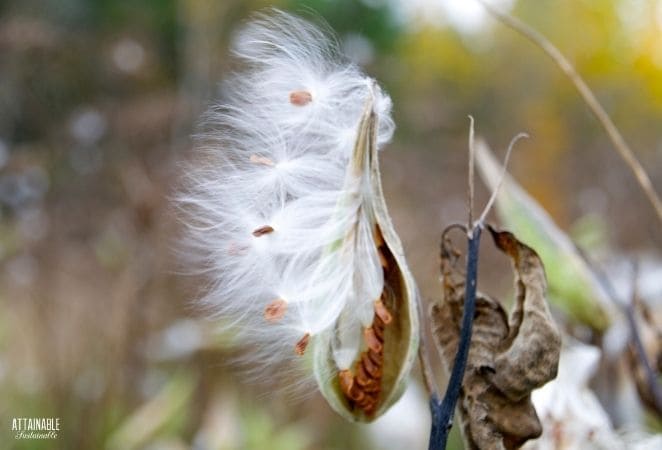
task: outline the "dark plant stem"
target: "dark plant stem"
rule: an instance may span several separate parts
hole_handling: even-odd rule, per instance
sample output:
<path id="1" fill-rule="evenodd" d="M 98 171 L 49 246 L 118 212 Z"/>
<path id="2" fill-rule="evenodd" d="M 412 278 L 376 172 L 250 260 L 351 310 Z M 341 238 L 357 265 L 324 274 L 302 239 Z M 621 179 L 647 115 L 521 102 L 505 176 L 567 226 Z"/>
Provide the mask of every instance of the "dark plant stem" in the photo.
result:
<path id="1" fill-rule="evenodd" d="M 643 368 L 648 386 L 651 392 L 655 408 L 658 412 L 662 412 L 662 390 L 660 386 L 655 372 L 647 355 L 642 342 L 635 317 L 634 310 L 634 302 L 624 308 L 630 330 L 630 338 L 636 353 L 638 359 Z"/>
<path id="2" fill-rule="evenodd" d="M 478 266 L 479 245 L 482 228 L 480 224 L 476 224 L 468 233 L 466 277 L 462 323 L 459 342 L 452 371 L 443 400 L 441 403 L 435 394 L 430 397 L 430 406 L 432 418 L 432 424 L 429 445 L 429 450 L 445 450 L 449 433 L 452 426 L 454 411 L 459 397 L 468 357 L 472 333 L 473 317 L 474 319 Z"/>
<path id="3" fill-rule="evenodd" d="M 592 259 L 588 253 L 575 243 L 574 246 L 580 256 L 591 270 L 609 298 L 621 311 L 625 315 L 630 333 L 630 341 L 634 347 L 635 355 L 643 369 L 649 389 L 653 398 L 653 402 L 657 411 L 662 411 L 662 386 L 659 382 L 651 362 L 646 353 L 641 337 L 635 314 L 635 305 L 637 297 L 637 278 L 635 273 L 632 280 L 633 288 L 632 298 L 629 303 L 625 303 L 621 302 L 614 286 L 607 275 L 601 267 Z"/>

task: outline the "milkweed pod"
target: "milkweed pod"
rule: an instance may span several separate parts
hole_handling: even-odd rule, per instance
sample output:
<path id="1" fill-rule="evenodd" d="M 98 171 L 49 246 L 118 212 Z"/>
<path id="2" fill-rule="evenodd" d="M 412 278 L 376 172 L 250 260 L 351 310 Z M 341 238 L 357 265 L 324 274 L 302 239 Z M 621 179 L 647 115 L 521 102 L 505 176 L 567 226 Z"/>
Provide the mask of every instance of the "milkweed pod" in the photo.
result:
<path id="1" fill-rule="evenodd" d="M 339 52 L 337 40 L 307 21 L 273 9 L 260 14 L 236 35 L 233 51 L 246 68 L 227 79 L 223 102 L 210 110 L 205 121 L 211 126 L 200 146 L 205 159 L 186 173 L 186 185 L 178 200 L 187 217 L 187 253 L 193 257 L 189 265 L 212 281 L 201 302 L 224 322 L 220 325 L 253 351 L 242 352 L 242 361 L 258 376 L 274 373 L 261 368 L 287 364 L 301 367 L 306 377 L 314 365 L 316 379 L 332 407 L 349 419 L 370 420 L 383 412 L 399 396 L 415 355 L 418 334 L 415 287 L 384 204 L 376 151 L 390 140 L 394 127 L 389 96 Z"/>
<path id="2" fill-rule="evenodd" d="M 341 315 L 336 326 L 319 335 L 315 344 L 314 359 L 314 373 L 320 390 L 332 408 L 342 416 L 353 421 L 369 422 L 383 414 L 403 393 L 418 350 L 419 338 L 419 320 L 417 312 L 418 293 L 414 279 L 406 263 L 402 246 L 388 213 L 382 190 L 376 141 L 377 117 L 373 109 L 373 96 L 368 102 L 360 122 L 349 170 L 366 179 L 371 194 L 365 201 L 367 208 L 372 208 L 375 225 L 375 248 L 383 261 L 384 285 L 381 297 L 375 300 L 372 326 L 364 329 L 363 350 L 350 369 L 338 367 L 333 351 L 334 343 L 338 338 L 339 330 L 346 326 Z M 376 339 L 381 345 L 381 349 L 373 347 Z M 345 308 L 353 308 L 349 303 Z"/>

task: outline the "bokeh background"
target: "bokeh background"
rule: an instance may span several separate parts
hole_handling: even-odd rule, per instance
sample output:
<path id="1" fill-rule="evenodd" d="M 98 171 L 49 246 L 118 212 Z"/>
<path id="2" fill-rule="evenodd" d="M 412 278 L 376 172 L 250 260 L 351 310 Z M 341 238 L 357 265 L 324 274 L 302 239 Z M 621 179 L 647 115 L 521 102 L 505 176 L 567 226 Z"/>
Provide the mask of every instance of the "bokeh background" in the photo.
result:
<path id="1" fill-rule="evenodd" d="M 398 412 L 374 426 L 352 425 L 337 417 L 317 394 L 290 396 L 273 387 L 278 374 L 268 374 L 264 383 L 249 383 L 227 361 L 247 349 L 233 346 L 190 303 L 199 293 L 200 280 L 178 275 L 177 247 L 180 228 L 168 197 L 175 192 L 182 163 L 191 159 L 196 120 L 218 94 L 219 83 L 233 66 L 228 50 L 232 34 L 253 11 L 270 5 L 320 16 L 338 32 L 344 50 L 384 85 L 393 98 L 397 131 L 393 143 L 381 156 L 387 201 L 425 299 L 439 298 L 438 249 L 440 231 L 448 224 L 465 220 L 467 114 L 475 116 L 477 130 L 500 155 L 513 134 L 526 130 L 532 138 L 518 145 L 510 172 L 568 234 L 615 262 L 645 257 L 652 272 L 662 267 L 660 224 L 632 176 L 570 83 L 539 49 L 491 19 L 470 0 L 132 0 L 6 0 L 0 3 L 0 449 L 338 449 L 425 448 L 429 423 L 425 397 L 417 376 Z M 658 190 L 662 191 L 662 0 L 503 0 L 496 3 L 532 25 L 556 43 L 577 66 L 636 152 Z M 60 417 L 62 430 L 56 441 L 15 440 L 10 425 L 12 417 Z M 507 265 L 486 248 L 480 283 L 506 295 L 512 284 Z M 652 276 L 647 289 L 660 295 L 662 278 Z M 477 204 L 484 202 L 489 193 L 479 184 Z M 654 420 L 643 424 L 655 430 Z"/>

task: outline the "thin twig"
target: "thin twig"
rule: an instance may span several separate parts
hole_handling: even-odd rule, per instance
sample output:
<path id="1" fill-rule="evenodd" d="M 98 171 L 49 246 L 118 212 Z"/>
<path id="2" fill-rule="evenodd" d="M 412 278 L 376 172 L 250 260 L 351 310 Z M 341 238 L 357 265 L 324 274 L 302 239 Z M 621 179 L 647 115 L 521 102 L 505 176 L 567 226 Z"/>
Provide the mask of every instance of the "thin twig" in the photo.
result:
<path id="1" fill-rule="evenodd" d="M 429 444 L 429 450 L 444 450 L 452 424 L 455 408 L 459 397 L 467 361 L 471 341 L 473 320 L 475 311 L 475 302 L 477 282 L 477 274 L 481 226 L 474 226 L 472 214 L 474 199 L 474 161 L 475 157 L 474 144 L 474 122 L 473 117 L 469 116 L 470 122 L 469 144 L 468 195 L 468 223 L 466 227 L 458 226 L 466 231 L 467 241 L 467 248 L 464 303 L 462 321 L 458 346 L 450 378 L 442 402 L 436 394 L 431 395 L 429 404 L 432 418 L 432 423 Z M 442 248 L 445 243 L 447 228 L 442 235 Z M 455 228 L 459 225 L 452 225 L 451 228 Z"/>
<path id="2" fill-rule="evenodd" d="M 474 161 L 475 157 L 474 140 L 474 118 L 470 116 L 469 149 L 469 187 L 468 194 L 469 222 L 466 227 L 456 224 L 447 227 L 442 234 L 442 248 L 446 239 L 446 234 L 450 229 L 459 228 L 465 231 L 467 238 L 467 248 L 464 299 L 462 321 L 458 346 L 450 377 L 443 400 L 439 401 L 438 395 L 428 387 L 431 392 L 430 399 L 430 407 L 432 419 L 432 425 L 429 444 L 429 450 L 444 450 L 452 424 L 455 408 L 458 401 L 466 367 L 471 342 L 473 321 L 474 317 L 478 274 L 479 249 L 481 233 L 484 226 L 484 221 L 497 196 L 506 175 L 507 166 L 514 146 L 518 140 L 529 135 L 521 132 L 511 140 L 503 163 L 503 172 L 493 192 L 478 221 L 472 223 L 472 213 L 474 201 Z M 419 351 L 422 366 L 426 362 Z M 427 383 L 430 375 L 423 373 Z"/>
<path id="3" fill-rule="evenodd" d="M 638 295 L 638 269 L 636 265 L 633 274 L 631 301 L 625 309 L 627 319 L 630 330 L 630 338 L 640 363 L 643 368 L 647 384 L 650 390 L 652 398 L 656 411 L 662 413 L 662 390 L 645 350 L 638 328 L 635 315 L 635 307 L 637 303 Z"/>
<path id="4" fill-rule="evenodd" d="M 421 368 L 422 377 L 427 391 L 431 398 L 438 398 L 439 396 L 437 387 L 434 379 L 434 375 L 430 358 L 429 348 L 425 324 L 427 323 L 423 309 L 422 301 L 418 301 L 418 305 L 419 323 L 421 324 L 420 331 L 420 342 L 418 352 L 419 361 Z"/>
<path id="5" fill-rule="evenodd" d="M 648 356 L 645 351 L 635 317 L 634 306 L 637 294 L 637 278 L 636 273 L 633 277 L 633 289 L 632 298 L 630 303 L 620 301 L 616 289 L 603 269 L 580 247 L 575 243 L 573 243 L 578 253 L 583 260 L 595 276 L 597 281 L 601 285 L 608 297 L 621 311 L 625 316 L 627 321 L 630 334 L 630 340 L 634 347 L 636 356 L 640 365 L 643 367 L 649 389 L 652 395 L 655 406 L 658 411 L 662 411 L 662 386 L 659 382 Z"/>
<path id="6" fill-rule="evenodd" d="M 504 160 L 502 168 L 502 172 L 495 188 L 492 193 L 492 194 L 478 220 L 478 224 L 482 227 L 485 219 L 496 199 L 499 191 L 503 183 L 507 173 L 507 168 L 510 157 L 515 144 L 522 138 L 529 138 L 529 135 L 525 133 L 518 133 L 511 141 L 508 147 Z"/>
<path id="7" fill-rule="evenodd" d="M 469 140 L 468 144 L 469 150 L 468 175 L 468 221 L 469 233 L 471 233 L 471 229 L 473 226 L 474 195 L 475 189 L 474 176 L 475 158 L 474 135 L 474 119 L 471 115 L 467 116 L 470 120 Z"/>
<path id="8" fill-rule="evenodd" d="M 493 7 L 483 0 L 476 0 L 493 16 L 505 25 L 518 32 L 545 52 L 557 65 L 572 82 L 584 100 L 607 133 L 615 148 L 626 164 L 632 171 L 637 181 L 655 210 L 658 218 L 662 223 L 662 201 L 654 188 L 648 175 L 615 125 L 586 83 L 578 73 L 570 62 L 547 38 L 520 20 Z"/>

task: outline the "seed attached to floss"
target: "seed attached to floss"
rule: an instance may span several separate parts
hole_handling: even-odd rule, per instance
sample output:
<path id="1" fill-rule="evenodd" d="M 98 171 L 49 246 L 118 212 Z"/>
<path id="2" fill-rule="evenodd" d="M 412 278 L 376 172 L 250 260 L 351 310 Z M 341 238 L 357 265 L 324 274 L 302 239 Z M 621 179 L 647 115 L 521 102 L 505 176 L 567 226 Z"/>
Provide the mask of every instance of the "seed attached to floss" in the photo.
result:
<path id="1" fill-rule="evenodd" d="M 305 106 L 312 101 L 312 95 L 310 92 L 301 90 L 302 91 L 295 91 L 291 92 L 289 96 L 289 100 L 292 105 L 299 106 Z"/>
<path id="2" fill-rule="evenodd" d="M 274 228 L 268 225 L 264 225 L 256 229 L 252 232 L 253 236 L 258 237 L 268 234 L 274 231 Z"/>
<path id="3" fill-rule="evenodd" d="M 259 164 L 272 167 L 275 166 L 275 162 L 270 159 L 266 157 L 257 155 L 253 153 L 250 157 L 250 162 L 251 162 L 255 164 Z"/>
<path id="4" fill-rule="evenodd" d="M 303 356 L 304 354 L 310 339 L 310 335 L 311 334 L 307 333 L 296 343 L 295 348 L 295 353 L 299 356 Z"/>
<path id="5" fill-rule="evenodd" d="M 281 298 L 274 300 L 268 304 L 264 311 L 264 316 L 265 320 L 272 323 L 277 321 L 281 319 L 285 314 L 287 310 L 287 302 Z"/>

